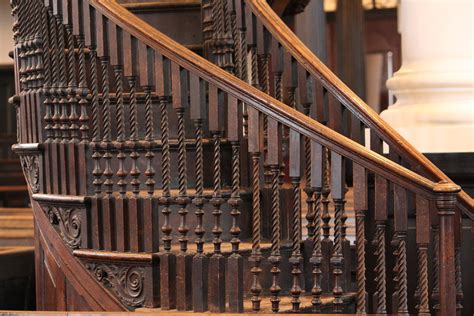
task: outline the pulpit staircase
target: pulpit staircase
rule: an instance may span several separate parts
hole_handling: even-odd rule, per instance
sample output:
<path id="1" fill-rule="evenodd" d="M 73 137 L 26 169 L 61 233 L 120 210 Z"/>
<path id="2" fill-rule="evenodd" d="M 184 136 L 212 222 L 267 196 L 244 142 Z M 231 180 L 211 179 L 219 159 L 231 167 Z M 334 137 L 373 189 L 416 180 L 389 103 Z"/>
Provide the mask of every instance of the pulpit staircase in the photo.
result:
<path id="1" fill-rule="evenodd" d="M 11 100 L 18 110 L 18 143 L 13 148 L 20 156 L 35 216 L 37 306 L 41 310 L 168 311 L 223 312 L 385 313 L 454 315 L 463 312 L 463 289 L 461 269 L 461 217 L 473 220 L 473 200 L 378 116 L 313 55 L 263 0 L 202 0 L 200 8 L 202 16 L 202 45 L 184 42 L 182 46 L 126 9 L 114 0 L 11 0 L 14 22 L 16 94 Z M 345 206 L 348 197 L 355 213 L 355 245 L 348 240 Z M 365 133 L 370 134 L 370 144 L 364 147 Z"/>

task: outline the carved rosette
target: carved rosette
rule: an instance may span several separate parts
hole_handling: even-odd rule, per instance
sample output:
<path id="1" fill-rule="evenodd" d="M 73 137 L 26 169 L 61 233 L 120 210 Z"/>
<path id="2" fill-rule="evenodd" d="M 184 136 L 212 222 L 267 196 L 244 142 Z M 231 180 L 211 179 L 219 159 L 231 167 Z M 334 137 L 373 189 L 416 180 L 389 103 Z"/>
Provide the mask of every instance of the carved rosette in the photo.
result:
<path id="1" fill-rule="evenodd" d="M 59 232 L 62 238 L 67 245 L 72 249 L 76 249 L 80 247 L 81 243 L 81 215 L 82 209 L 74 207 L 52 206 L 46 206 L 44 210 L 51 223 Z"/>
<path id="2" fill-rule="evenodd" d="M 93 263 L 89 262 L 85 264 L 85 266 L 93 276 L 107 288 L 114 292 L 114 293 L 121 301 L 125 305 L 130 308 L 134 308 L 143 306 L 145 302 L 145 295 L 144 286 L 145 272 L 144 268 L 136 266 L 128 265 L 101 263 Z"/>
<path id="3" fill-rule="evenodd" d="M 20 155 L 20 160 L 23 172 L 26 179 L 27 183 L 33 194 L 40 192 L 40 170 L 39 155 Z"/>

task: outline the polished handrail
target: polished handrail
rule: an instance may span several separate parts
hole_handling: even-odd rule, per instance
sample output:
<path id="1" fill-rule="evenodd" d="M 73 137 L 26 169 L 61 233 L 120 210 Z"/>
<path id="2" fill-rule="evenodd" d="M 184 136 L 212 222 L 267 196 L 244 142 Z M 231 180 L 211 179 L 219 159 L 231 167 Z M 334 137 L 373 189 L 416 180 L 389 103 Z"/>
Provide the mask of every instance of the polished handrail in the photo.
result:
<path id="1" fill-rule="evenodd" d="M 436 183 L 374 152 L 338 133 L 309 117 L 277 100 L 220 68 L 171 39 L 124 8 L 113 0 L 90 0 L 90 3 L 110 20 L 138 39 L 170 60 L 178 64 L 185 69 L 199 76 L 210 83 L 272 118 L 317 142 L 333 151 L 346 157 L 366 168 L 414 192 L 434 199 Z"/>
<path id="2" fill-rule="evenodd" d="M 436 181 L 451 181 L 447 175 L 446 175 L 423 154 L 401 136 L 397 131 L 386 122 L 368 105 L 349 88 L 322 62 L 313 53 L 290 29 L 271 8 L 265 0 L 247 0 L 246 2 L 250 7 L 255 15 L 262 23 L 266 28 L 290 53 L 310 74 L 319 79 L 323 86 L 341 102 L 360 120 L 368 127 L 372 129 L 393 149 L 405 159 L 411 163 L 412 168 L 420 173 L 424 171 Z M 474 200 L 465 191 L 461 191 L 458 195 L 458 199 L 461 203 L 464 213 L 474 220 Z"/>

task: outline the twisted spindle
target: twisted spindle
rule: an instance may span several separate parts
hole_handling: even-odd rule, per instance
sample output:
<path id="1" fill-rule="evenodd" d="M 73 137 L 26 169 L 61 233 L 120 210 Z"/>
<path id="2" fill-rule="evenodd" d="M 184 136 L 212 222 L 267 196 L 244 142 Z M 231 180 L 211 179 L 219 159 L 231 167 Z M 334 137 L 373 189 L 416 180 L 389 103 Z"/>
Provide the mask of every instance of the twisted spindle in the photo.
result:
<path id="1" fill-rule="evenodd" d="M 187 194 L 187 183 L 186 154 L 184 113 L 184 107 L 177 108 L 178 122 L 178 178 L 179 196 L 176 202 L 180 205 L 180 209 L 178 213 L 180 216 L 180 224 L 178 228 L 178 232 L 180 233 L 179 242 L 181 251 L 186 253 L 187 249 L 187 243 L 188 241 L 187 234 L 189 230 L 188 226 L 186 224 L 186 217 L 188 213 L 187 208 L 188 199 Z"/>
<path id="2" fill-rule="evenodd" d="M 375 269 L 375 281 L 376 285 L 375 292 L 374 297 L 375 295 L 376 311 L 378 313 L 386 313 L 386 279 L 385 256 L 385 223 L 381 222 L 376 222 L 375 236 L 374 243 L 376 248 L 375 251 L 376 260 Z"/>
<path id="3" fill-rule="evenodd" d="M 250 260 L 254 263 L 251 269 L 252 277 L 252 284 L 250 290 L 252 294 L 251 300 L 252 302 L 252 311 L 256 312 L 260 310 L 261 297 L 260 296 L 262 289 L 260 282 L 260 275 L 262 271 L 260 265 L 262 258 L 260 244 L 261 237 L 260 234 L 261 220 L 260 197 L 260 170 L 259 166 L 260 160 L 260 153 L 253 153 L 252 156 L 252 252 Z"/>
<path id="4" fill-rule="evenodd" d="M 70 124 L 69 128 L 71 137 L 71 142 L 75 143 L 79 141 L 79 124 L 78 126 L 79 118 L 77 111 L 78 97 L 77 93 L 76 68 L 75 48 L 73 31 L 71 24 L 66 26 L 67 41 L 68 53 L 67 52 L 68 68 L 68 86 L 67 93 L 69 97 L 68 104 L 69 102 L 70 113 L 69 118 Z"/>
<path id="5" fill-rule="evenodd" d="M 130 112 L 130 142 L 131 150 L 130 157 L 132 161 L 132 165 L 130 170 L 130 174 L 132 178 L 130 182 L 134 196 L 138 197 L 140 190 L 140 182 L 139 178 L 141 173 L 138 167 L 138 160 L 140 156 L 138 152 L 136 147 L 138 140 L 138 115 L 136 93 L 136 78 L 132 76 L 128 78 L 129 88 Z"/>
<path id="6" fill-rule="evenodd" d="M 342 279 L 343 255 L 342 251 L 343 241 L 342 227 L 343 223 L 342 220 L 344 209 L 344 200 L 340 199 L 334 199 L 334 242 L 333 255 L 331 259 L 331 262 L 333 266 L 334 286 L 333 285 L 334 305 L 334 312 L 341 312 L 342 303 L 342 296 L 343 292 L 342 285 Z"/>
<path id="7" fill-rule="evenodd" d="M 146 122 L 145 135 L 145 139 L 147 142 L 147 151 L 145 155 L 147 162 L 147 166 L 145 172 L 146 180 L 145 184 L 147 187 L 148 197 L 152 197 L 154 193 L 155 187 L 155 182 L 154 178 L 155 174 L 155 171 L 153 167 L 153 160 L 154 156 L 153 149 L 154 140 L 153 136 L 154 132 L 153 120 L 152 97 L 152 92 L 150 86 L 144 87 L 145 97 L 145 116 Z"/>
<path id="8" fill-rule="evenodd" d="M 429 303 L 429 297 L 428 274 L 428 250 L 427 245 L 420 245 L 418 249 L 418 276 L 419 292 L 419 296 L 418 313 L 428 315 L 430 314 Z"/>
<path id="9" fill-rule="evenodd" d="M 161 130 L 162 152 L 161 162 L 162 170 L 162 196 L 160 199 L 160 204 L 163 205 L 162 213 L 164 216 L 164 220 L 162 228 L 163 235 L 162 239 L 164 244 L 165 251 L 169 253 L 171 250 L 172 237 L 171 236 L 172 228 L 170 224 L 170 217 L 171 211 L 169 207 L 170 201 L 171 171 L 170 173 L 170 156 L 169 133 L 168 112 L 167 108 L 168 104 L 168 98 L 163 95 L 160 99 L 160 113 L 161 117 L 160 126 Z"/>
<path id="10" fill-rule="evenodd" d="M 91 97 L 92 121 L 92 141 L 95 142 L 99 141 L 100 137 L 99 115 L 98 92 L 97 57 L 97 52 L 95 47 L 90 47 L 90 54 L 89 52 L 90 60 L 90 66 L 91 88 Z"/>
<path id="11" fill-rule="evenodd" d="M 408 308 L 407 293 L 408 289 L 407 268 L 406 245 L 406 233 L 398 232 L 397 241 L 397 260 L 396 264 L 397 270 L 397 286 L 398 308 L 398 314 L 408 314 Z"/>
<path id="12" fill-rule="evenodd" d="M 280 169 L 279 165 L 273 165 L 271 168 L 272 175 L 271 200 L 271 254 L 269 260 L 272 265 L 271 271 L 272 277 L 272 284 L 270 288 L 270 291 L 272 295 L 271 299 L 272 307 L 272 311 L 276 313 L 279 311 L 280 300 L 279 296 L 281 289 L 279 282 L 279 276 L 281 271 L 279 265 L 281 261 L 280 248 L 280 240 L 281 236 L 280 229 L 280 194 L 279 175 Z"/>
<path id="13" fill-rule="evenodd" d="M 102 144 L 105 151 L 103 155 L 103 159 L 105 160 L 105 167 L 103 173 L 105 177 L 104 184 L 106 188 L 106 193 L 110 195 L 113 193 L 113 187 L 114 183 L 112 179 L 114 173 L 113 172 L 111 166 L 111 161 L 113 157 L 110 151 L 110 144 L 112 136 L 111 133 L 110 94 L 109 78 L 108 69 L 109 62 L 107 57 L 101 57 L 100 61 L 102 69 L 102 82 L 101 80 L 102 88 L 102 111 L 103 131 L 103 135 Z"/>
<path id="14" fill-rule="evenodd" d="M 86 75 L 86 66 L 85 45 L 84 36 L 77 36 L 76 40 L 78 44 L 78 49 L 79 53 L 78 58 L 78 77 L 79 81 L 78 90 L 77 94 L 79 95 L 80 117 L 79 116 L 81 138 L 81 142 L 85 144 L 88 143 L 89 137 L 89 117 L 87 108 L 89 104 L 88 100 L 89 90 L 87 86 Z"/>
<path id="15" fill-rule="evenodd" d="M 292 267 L 291 273 L 293 281 L 290 291 L 292 298 L 291 302 L 292 304 L 292 312 L 299 312 L 301 302 L 300 297 L 302 291 L 300 282 L 301 266 L 300 268 L 302 256 L 301 257 L 300 247 L 301 225 L 300 221 L 301 215 L 301 202 L 300 177 L 292 177 L 293 195 L 293 205 L 291 223 L 292 227 L 291 234 L 292 250 L 292 254 L 290 260 Z"/>
<path id="16" fill-rule="evenodd" d="M 312 308 L 313 312 L 320 312 L 322 303 L 321 298 L 322 293 L 321 280 L 321 276 L 322 272 L 321 269 L 322 255 L 321 232 L 322 213 L 321 202 L 321 188 L 315 188 L 313 195 L 314 197 L 314 202 L 313 206 L 314 210 L 313 232 L 312 236 L 313 246 L 313 252 L 311 257 L 310 262 L 313 266 L 312 275 L 313 273 L 313 286 L 311 291 L 312 295 Z"/>
<path id="17" fill-rule="evenodd" d="M 214 184 L 213 197 L 211 202 L 214 208 L 212 213 L 214 217 L 214 226 L 212 232 L 214 236 L 213 240 L 214 248 L 214 254 L 217 255 L 221 253 L 221 245 L 222 241 L 220 237 L 223 231 L 220 225 L 220 219 L 222 214 L 221 207 L 223 200 L 221 194 L 221 149 L 221 139 L 220 132 L 214 132 L 213 139 L 214 144 L 213 145 L 213 186 Z"/>
<path id="18" fill-rule="evenodd" d="M 228 202 L 232 208 L 230 214 L 232 217 L 232 226 L 230 230 L 232 237 L 231 241 L 232 247 L 232 252 L 235 256 L 239 256 L 239 249 L 240 241 L 239 237 L 241 230 L 238 225 L 238 221 L 240 214 L 239 207 L 241 202 L 240 193 L 240 147 L 238 142 L 232 142 L 232 190 L 231 199 L 228 200 Z"/>
<path id="19" fill-rule="evenodd" d="M 196 119 L 195 122 L 196 153 L 195 167 L 196 171 L 196 196 L 194 200 L 193 198 L 193 203 L 196 207 L 195 215 L 197 219 L 197 223 L 194 231 L 196 236 L 196 240 L 195 241 L 197 249 L 197 255 L 202 255 L 203 253 L 204 242 L 203 237 L 205 233 L 205 230 L 203 226 L 203 218 L 204 214 L 203 207 L 205 202 L 204 197 L 204 180 L 203 176 L 204 170 L 203 143 L 202 119 Z"/>
<path id="20" fill-rule="evenodd" d="M 365 263 L 365 224 L 364 226 L 365 218 L 365 213 L 362 211 L 356 211 L 356 250 L 357 262 L 356 275 L 357 291 L 356 298 L 357 306 L 357 313 L 366 313 L 366 279 L 365 274 L 366 270 Z"/>

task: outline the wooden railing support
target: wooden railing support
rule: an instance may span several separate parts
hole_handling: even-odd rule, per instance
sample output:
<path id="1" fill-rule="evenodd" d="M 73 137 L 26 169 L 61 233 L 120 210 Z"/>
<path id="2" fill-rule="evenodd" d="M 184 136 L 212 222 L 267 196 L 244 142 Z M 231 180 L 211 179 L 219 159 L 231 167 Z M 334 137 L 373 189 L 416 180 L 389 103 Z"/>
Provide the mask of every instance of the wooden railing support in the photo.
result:
<path id="1" fill-rule="evenodd" d="M 460 187 L 452 183 L 445 181 L 441 181 L 435 186 L 434 191 L 436 195 L 436 205 L 438 209 L 439 223 L 439 273 L 439 295 L 440 315 L 456 315 L 456 285 L 455 280 L 454 223 L 455 207 L 457 200 L 457 194 L 460 190 Z"/>

